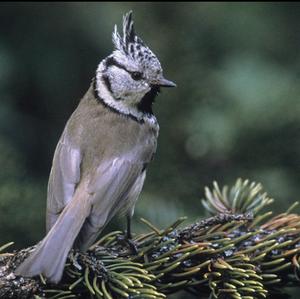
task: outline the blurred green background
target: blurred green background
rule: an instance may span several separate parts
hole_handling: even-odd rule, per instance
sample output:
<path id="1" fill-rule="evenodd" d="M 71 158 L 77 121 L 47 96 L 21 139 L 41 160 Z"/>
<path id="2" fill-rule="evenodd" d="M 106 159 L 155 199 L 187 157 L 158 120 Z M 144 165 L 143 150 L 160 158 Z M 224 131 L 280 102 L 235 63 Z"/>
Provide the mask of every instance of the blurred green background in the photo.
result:
<path id="1" fill-rule="evenodd" d="M 111 34 L 114 24 L 121 25 L 122 14 L 133 9 L 137 32 L 160 59 L 166 76 L 177 83 L 177 89 L 165 90 L 158 98 L 154 108 L 161 127 L 157 154 L 148 171 L 148 176 L 135 215 L 134 232 L 146 229 L 139 222 L 139 217 L 145 217 L 160 227 L 166 226 L 180 216 L 187 215 L 190 222 L 204 214 L 200 200 L 203 195 L 203 188 L 216 180 L 221 184 L 232 184 L 238 176 L 262 182 L 269 194 L 276 199 L 274 206 L 275 211 L 285 210 L 292 202 L 299 199 L 300 163 L 300 3 L 103 3 L 39 3 L 35 4 L 2 3 L 0 7 L 0 244 L 13 240 L 18 248 L 30 245 L 41 239 L 44 233 L 44 217 L 47 181 L 54 149 L 67 120 L 88 88 L 99 62 L 112 52 Z M 125 228 L 124 219 L 116 219 L 107 229 Z"/>

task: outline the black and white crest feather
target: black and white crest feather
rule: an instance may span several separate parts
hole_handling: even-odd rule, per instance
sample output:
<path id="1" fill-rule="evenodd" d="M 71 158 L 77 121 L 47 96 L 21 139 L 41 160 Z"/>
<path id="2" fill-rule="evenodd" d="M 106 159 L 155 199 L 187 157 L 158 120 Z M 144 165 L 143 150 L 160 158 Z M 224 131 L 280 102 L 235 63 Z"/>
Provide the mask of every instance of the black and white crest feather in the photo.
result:
<path id="1" fill-rule="evenodd" d="M 132 10 L 123 16 L 123 36 L 121 37 L 119 33 L 116 25 L 115 24 L 114 31 L 112 36 L 112 40 L 116 50 L 131 58 L 140 62 L 146 66 L 146 67 L 151 64 L 156 65 L 160 68 L 160 64 L 157 58 L 154 54 L 145 44 L 140 37 L 137 36 L 135 32 L 133 19 L 132 14 Z"/>
<path id="2" fill-rule="evenodd" d="M 132 10 L 125 15 L 123 17 L 123 37 L 120 36 L 117 29 L 117 25 L 115 25 L 113 35 L 113 42 L 115 46 L 116 49 L 127 54 L 131 53 L 130 49 L 130 45 L 133 44 L 139 44 L 145 46 L 144 42 L 135 34 L 134 24 L 132 16 Z"/>

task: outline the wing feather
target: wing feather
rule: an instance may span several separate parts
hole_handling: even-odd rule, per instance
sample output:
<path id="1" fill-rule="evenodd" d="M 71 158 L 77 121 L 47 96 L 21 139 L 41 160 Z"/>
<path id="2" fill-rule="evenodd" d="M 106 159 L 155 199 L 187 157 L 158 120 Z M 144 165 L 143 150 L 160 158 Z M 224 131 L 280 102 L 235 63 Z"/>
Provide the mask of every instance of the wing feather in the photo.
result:
<path id="1" fill-rule="evenodd" d="M 143 164 L 129 159 L 126 156 L 102 162 L 100 166 L 96 170 L 88 187 L 89 192 L 92 196 L 92 208 L 90 214 L 82 228 L 77 240 L 76 246 L 84 250 L 91 246 L 101 231 L 114 215 L 127 205 L 128 201 L 128 198 L 131 194 L 136 182 L 140 178 L 143 168 Z M 138 196 L 141 189 L 140 187 L 138 193 L 134 196 Z"/>
<path id="2" fill-rule="evenodd" d="M 47 230 L 48 232 L 54 224 L 59 215 L 68 202 L 72 199 L 76 186 L 80 180 L 80 173 L 81 155 L 80 150 L 71 145 L 67 138 L 65 132 L 61 138 L 56 148 L 54 156 L 48 185 L 47 208 L 47 218 L 46 222 Z"/>

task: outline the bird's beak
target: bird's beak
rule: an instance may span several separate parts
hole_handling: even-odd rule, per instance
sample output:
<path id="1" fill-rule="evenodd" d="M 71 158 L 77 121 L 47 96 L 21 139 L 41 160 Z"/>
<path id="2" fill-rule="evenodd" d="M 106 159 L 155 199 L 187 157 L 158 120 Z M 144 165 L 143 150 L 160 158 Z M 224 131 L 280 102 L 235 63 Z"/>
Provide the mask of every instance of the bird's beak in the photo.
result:
<path id="1" fill-rule="evenodd" d="M 176 87 L 176 84 L 173 82 L 162 77 L 162 78 L 159 79 L 154 82 L 153 81 L 154 85 L 157 85 L 161 87 Z"/>

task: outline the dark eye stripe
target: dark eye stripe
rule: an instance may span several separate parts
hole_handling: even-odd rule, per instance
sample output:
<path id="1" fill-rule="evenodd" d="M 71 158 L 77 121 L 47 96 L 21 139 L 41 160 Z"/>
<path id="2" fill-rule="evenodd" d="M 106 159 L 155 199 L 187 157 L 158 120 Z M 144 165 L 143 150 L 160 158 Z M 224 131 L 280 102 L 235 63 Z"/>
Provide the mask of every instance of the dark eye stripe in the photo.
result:
<path id="1" fill-rule="evenodd" d="M 119 68 L 124 70 L 129 73 L 134 80 L 138 80 L 142 79 L 142 74 L 140 72 L 130 71 L 123 65 L 119 63 L 119 62 L 114 59 L 114 57 L 109 57 L 106 59 L 106 63 L 105 64 L 107 69 L 110 66 L 115 66 Z"/>
<path id="2" fill-rule="evenodd" d="M 118 62 L 112 57 L 108 57 L 106 60 L 106 67 L 108 68 L 110 66 L 115 66 L 124 70 L 128 72 L 129 74 L 130 72 L 124 67 L 126 66 L 124 66 Z"/>
<path id="3" fill-rule="evenodd" d="M 112 93 L 111 84 L 108 76 L 104 75 L 102 75 L 102 79 L 107 88 L 112 95 Z"/>

